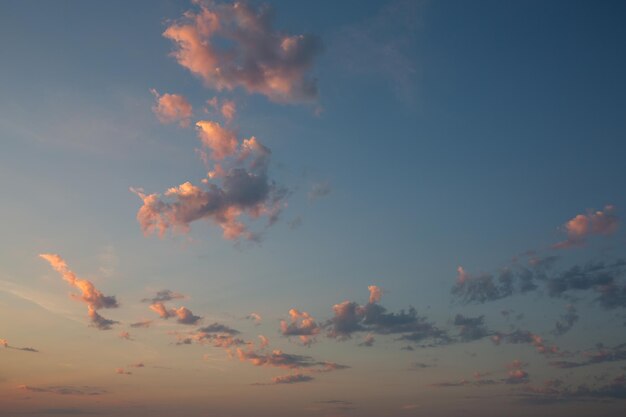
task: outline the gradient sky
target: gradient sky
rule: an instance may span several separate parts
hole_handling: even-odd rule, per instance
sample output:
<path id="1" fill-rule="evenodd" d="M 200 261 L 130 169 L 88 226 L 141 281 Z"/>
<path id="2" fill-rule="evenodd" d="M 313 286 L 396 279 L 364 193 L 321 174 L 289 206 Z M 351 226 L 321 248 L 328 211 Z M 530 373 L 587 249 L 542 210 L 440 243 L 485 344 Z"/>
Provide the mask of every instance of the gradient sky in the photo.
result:
<path id="1" fill-rule="evenodd" d="M 626 191 L 626 3 L 615 1 L 280 1 L 237 3 L 222 1 L 5 1 L 0 1 L 0 219 L 0 416 L 200 416 L 238 417 L 525 416 L 621 416 L 626 405 L 626 238 L 622 223 Z"/>

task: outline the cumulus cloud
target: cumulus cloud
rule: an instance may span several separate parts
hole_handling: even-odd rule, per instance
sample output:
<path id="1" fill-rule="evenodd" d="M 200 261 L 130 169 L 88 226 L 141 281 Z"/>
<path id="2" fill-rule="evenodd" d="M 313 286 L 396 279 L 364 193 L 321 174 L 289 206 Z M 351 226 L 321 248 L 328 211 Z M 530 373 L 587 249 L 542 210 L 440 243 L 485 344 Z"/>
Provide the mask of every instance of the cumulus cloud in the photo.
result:
<path id="1" fill-rule="evenodd" d="M 167 319 L 171 317 L 176 317 L 178 323 L 183 324 L 192 325 L 197 323 L 202 317 L 194 315 L 188 308 L 182 306 L 178 308 L 173 308 L 169 309 L 161 302 L 156 303 L 152 304 L 148 307 L 156 313 L 163 319 Z"/>
<path id="2" fill-rule="evenodd" d="M 210 221 L 222 227 L 224 239 L 235 240 L 242 238 L 250 240 L 258 240 L 258 235 L 251 232 L 241 219 L 244 214 L 250 219 L 267 218 L 269 227 L 277 220 L 283 205 L 283 200 L 288 194 L 286 189 L 278 185 L 268 177 L 268 169 L 270 150 L 261 144 L 255 137 L 242 141 L 233 166 L 211 182 L 207 180 L 204 188 L 186 182 L 177 187 L 170 188 L 165 194 L 166 200 L 158 194 L 146 194 L 141 189 L 130 189 L 142 199 L 143 203 L 137 214 L 137 219 L 145 235 L 156 232 L 162 237 L 169 229 L 185 233 L 189 231 L 191 222 L 203 219 Z M 230 150 L 221 150 L 218 152 L 230 152 Z"/>
<path id="3" fill-rule="evenodd" d="M 296 309 L 290 309 L 289 314 L 290 318 L 289 322 L 281 319 L 280 326 L 280 331 L 283 336 L 298 336 L 303 345 L 310 346 L 314 341 L 315 336 L 321 332 L 321 328 L 312 316 L 306 312 L 301 312 Z"/>
<path id="4" fill-rule="evenodd" d="M 88 315 L 90 318 L 92 323 L 91 326 L 99 329 L 100 330 L 111 330 L 112 326 L 120 322 L 108 319 L 101 316 L 92 305 L 88 305 Z"/>
<path id="5" fill-rule="evenodd" d="M 380 288 L 376 286 L 369 286 L 370 296 L 368 303 L 363 305 L 347 300 L 333 306 L 334 316 L 323 325 L 328 328 L 327 336 L 343 340 L 350 338 L 353 333 L 358 332 L 387 335 L 394 334 L 400 335 L 400 339 L 415 342 L 431 339 L 440 340 L 448 340 L 447 334 L 432 323 L 428 322 L 425 317 L 418 316 L 416 309 L 412 307 L 397 313 L 387 312 L 386 308 L 378 304 L 382 295 Z"/>
<path id="6" fill-rule="evenodd" d="M 222 126 L 217 122 L 206 120 L 201 120 L 196 123 L 198 136 L 203 146 L 210 150 L 210 154 L 211 158 L 218 161 L 235 154 L 237 150 L 238 142 L 235 132 Z"/>
<path id="7" fill-rule="evenodd" d="M 609 235 L 614 233 L 619 228 L 619 217 L 615 214 L 616 208 L 612 205 L 606 205 L 603 211 L 599 210 L 594 212 L 593 211 L 586 214 L 580 214 L 566 222 L 563 228 L 567 235 L 567 239 L 555 244 L 553 248 L 562 249 L 584 245 L 588 237 L 595 235 Z"/>
<path id="8" fill-rule="evenodd" d="M 321 50 L 321 42 L 313 35 L 289 35 L 272 29 L 272 12 L 266 5 L 256 9 L 246 3 L 220 4 L 209 2 L 198 2 L 199 10 L 186 12 L 183 18 L 166 28 L 163 36 L 173 41 L 175 46 L 172 55 L 180 65 L 202 79 L 207 87 L 219 90 L 232 90 L 239 87 L 251 93 L 259 93 L 276 102 L 289 102 L 315 99 L 317 95 L 316 82 L 308 76 L 315 57 Z"/>
<path id="9" fill-rule="evenodd" d="M 71 295 L 76 299 L 86 303 L 88 307 L 88 315 L 92 322 L 92 326 L 102 330 L 107 330 L 113 325 L 119 322 L 103 318 L 96 311 L 104 308 L 116 308 L 119 306 L 115 296 L 105 296 L 88 280 L 81 279 L 74 274 L 68 267 L 65 261 L 58 254 L 40 254 L 39 256 L 50 264 L 62 277 L 68 283 L 81 291 L 81 295 Z"/>
<path id="10" fill-rule="evenodd" d="M 151 108 L 161 123 L 166 124 L 178 123 L 182 127 L 188 127 L 190 124 L 190 120 L 193 114 L 192 106 L 184 96 L 176 94 L 165 94 L 161 95 L 154 89 L 150 90 L 156 99 L 156 104 Z"/>
<path id="11" fill-rule="evenodd" d="M 491 334 L 484 325 L 484 316 L 474 317 L 467 317 L 461 314 L 456 314 L 454 321 L 454 325 L 459 327 L 459 337 L 464 341 L 469 341 L 478 340 L 488 336 Z"/>

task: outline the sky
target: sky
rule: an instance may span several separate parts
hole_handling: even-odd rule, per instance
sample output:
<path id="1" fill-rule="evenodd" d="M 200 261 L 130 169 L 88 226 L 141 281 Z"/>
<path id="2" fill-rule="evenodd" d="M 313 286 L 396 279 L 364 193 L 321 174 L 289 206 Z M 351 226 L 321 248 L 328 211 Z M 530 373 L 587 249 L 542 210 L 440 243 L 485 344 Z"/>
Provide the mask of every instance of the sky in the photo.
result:
<path id="1" fill-rule="evenodd" d="M 0 219 L 0 416 L 266 417 L 503 416 L 621 416 L 626 405 L 626 237 L 622 221 L 626 204 L 626 48 L 626 4 L 616 1 L 315 1 L 31 1 L 0 1 Z"/>

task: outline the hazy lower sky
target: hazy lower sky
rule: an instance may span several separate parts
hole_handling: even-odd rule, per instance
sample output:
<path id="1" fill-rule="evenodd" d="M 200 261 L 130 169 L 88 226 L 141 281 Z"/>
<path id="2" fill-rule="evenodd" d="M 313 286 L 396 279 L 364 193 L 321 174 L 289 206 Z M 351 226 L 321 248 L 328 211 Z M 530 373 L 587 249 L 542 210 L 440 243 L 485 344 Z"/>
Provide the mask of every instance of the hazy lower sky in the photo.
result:
<path id="1" fill-rule="evenodd" d="M 626 4 L 618 1 L 217 1 L 4 1 L 0 3 L 0 219 L 0 416 L 219 417 L 588 416 L 621 416 L 626 405 L 626 241 L 622 221 L 626 199 Z"/>

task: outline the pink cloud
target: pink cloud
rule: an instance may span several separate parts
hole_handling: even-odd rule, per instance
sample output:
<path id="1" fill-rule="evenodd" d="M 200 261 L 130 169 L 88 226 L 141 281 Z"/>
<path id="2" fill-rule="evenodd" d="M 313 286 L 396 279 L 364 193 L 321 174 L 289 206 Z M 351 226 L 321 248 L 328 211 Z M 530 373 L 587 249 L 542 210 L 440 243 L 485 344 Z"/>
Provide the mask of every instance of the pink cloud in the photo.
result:
<path id="1" fill-rule="evenodd" d="M 259 93 L 274 101 L 289 102 L 315 99 L 317 95 L 316 82 L 307 76 L 315 57 L 321 51 L 321 45 L 318 39 L 310 35 L 287 35 L 274 30 L 272 26 L 270 10 L 265 6 L 257 10 L 244 3 L 218 4 L 201 2 L 199 12 L 188 11 L 180 21 L 169 26 L 162 35 L 174 42 L 175 48 L 172 54 L 179 64 L 201 78 L 208 87 L 220 90 L 231 90 L 240 87 L 251 93 Z"/>
<path id="2" fill-rule="evenodd" d="M 282 335 L 287 336 L 298 336 L 303 345 L 309 346 L 315 341 L 314 337 L 321 332 L 321 328 L 310 314 L 306 312 L 301 312 L 296 309 L 289 310 L 290 322 L 283 320 L 281 320 L 280 326 Z"/>
<path id="3" fill-rule="evenodd" d="M 161 95 L 154 89 L 150 89 L 151 92 L 155 97 L 157 101 L 152 110 L 155 114 L 160 122 L 164 124 L 178 123 L 182 127 L 188 127 L 190 124 L 190 120 L 193 114 L 192 106 L 185 97 L 177 94 L 165 94 Z"/>
<path id="4" fill-rule="evenodd" d="M 196 124 L 198 135 L 203 145 L 211 151 L 210 158 L 217 160 L 221 160 L 236 153 L 238 144 L 237 138 L 234 132 L 221 126 L 219 123 L 206 120 L 200 120 Z"/>
<path id="5" fill-rule="evenodd" d="M 380 302 L 383 292 L 381 288 L 375 285 L 371 285 L 367 287 L 370 293 L 369 302 L 369 303 L 374 304 L 372 303 Z"/>
<path id="6" fill-rule="evenodd" d="M 115 296 L 104 296 L 90 281 L 78 278 L 68 267 L 65 261 L 58 254 L 39 254 L 40 257 L 48 262 L 62 277 L 68 283 L 81 291 L 81 295 L 72 294 L 72 297 L 87 304 L 88 308 L 88 314 L 94 326 L 102 330 L 109 330 L 113 324 L 117 324 L 118 322 L 104 318 L 97 313 L 97 309 L 108 308 L 115 308 L 119 306 Z"/>
<path id="7" fill-rule="evenodd" d="M 619 218 L 615 213 L 615 206 L 611 205 L 606 205 L 603 212 L 600 210 L 586 214 L 579 214 L 564 224 L 563 228 L 567 234 L 567 239 L 561 242 L 556 243 L 553 247 L 559 249 L 569 248 L 584 245 L 588 237 L 594 235 L 609 235 L 615 233 L 619 226 Z"/>

